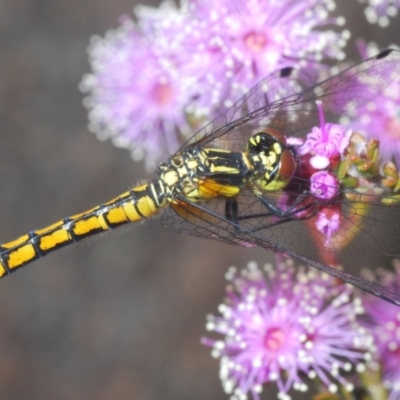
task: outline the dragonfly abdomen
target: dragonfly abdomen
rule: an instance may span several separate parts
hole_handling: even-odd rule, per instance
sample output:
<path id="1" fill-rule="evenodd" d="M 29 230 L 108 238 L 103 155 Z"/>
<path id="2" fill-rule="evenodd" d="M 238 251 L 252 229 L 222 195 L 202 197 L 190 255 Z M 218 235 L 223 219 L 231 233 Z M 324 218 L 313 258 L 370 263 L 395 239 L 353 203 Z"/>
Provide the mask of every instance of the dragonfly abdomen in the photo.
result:
<path id="1" fill-rule="evenodd" d="M 136 222 L 153 215 L 165 205 L 164 196 L 161 182 L 156 181 L 133 188 L 108 202 L 82 213 L 71 216 L 57 222 L 45 228 L 33 231 L 14 240 L 0 246 L 0 278 L 7 275 L 24 266 L 44 256 L 53 251 L 93 235 L 104 232 L 130 222 Z"/>

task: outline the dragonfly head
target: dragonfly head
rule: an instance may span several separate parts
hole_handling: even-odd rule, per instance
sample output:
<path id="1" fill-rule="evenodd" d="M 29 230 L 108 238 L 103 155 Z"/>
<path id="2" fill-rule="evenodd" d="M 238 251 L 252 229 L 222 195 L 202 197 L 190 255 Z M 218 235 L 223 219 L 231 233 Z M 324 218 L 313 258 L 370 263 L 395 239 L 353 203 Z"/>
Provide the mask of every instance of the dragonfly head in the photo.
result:
<path id="1" fill-rule="evenodd" d="M 268 128 L 255 134 L 249 139 L 247 151 L 254 168 L 253 173 L 253 181 L 258 185 L 260 189 L 271 191 L 282 189 L 289 183 L 293 176 L 296 169 L 296 162 L 293 153 L 288 149 L 284 135 L 272 128 Z"/>

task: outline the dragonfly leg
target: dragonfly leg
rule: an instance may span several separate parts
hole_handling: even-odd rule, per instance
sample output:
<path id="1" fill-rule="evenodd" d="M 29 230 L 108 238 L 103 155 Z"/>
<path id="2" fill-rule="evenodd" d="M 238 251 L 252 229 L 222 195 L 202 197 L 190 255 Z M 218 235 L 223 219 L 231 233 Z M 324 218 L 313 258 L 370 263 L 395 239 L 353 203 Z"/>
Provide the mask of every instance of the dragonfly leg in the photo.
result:
<path id="1" fill-rule="evenodd" d="M 255 232 L 285 223 L 292 220 L 293 215 L 306 210 L 310 210 L 311 206 L 315 205 L 315 203 L 310 203 L 302 207 L 296 208 L 297 205 L 304 199 L 305 195 L 298 197 L 295 202 L 291 205 L 289 209 L 285 210 L 280 209 L 278 206 L 268 199 L 263 197 L 259 197 L 262 203 L 268 210 L 268 212 L 264 213 L 242 216 L 239 215 L 239 206 L 237 200 L 234 198 L 230 198 L 225 201 L 225 217 L 234 227 L 235 232 L 240 231 L 240 223 L 245 220 L 275 217 L 280 218 L 274 221 L 269 220 L 267 225 L 251 229 L 250 232 Z M 317 210 L 316 208 L 305 215 L 297 216 L 297 220 L 310 218 L 314 216 Z"/>
<path id="2" fill-rule="evenodd" d="M 239 219 L 240 219 L 238 211 L 238 203 L 236 199 L 234 198 L 228 198 L 225 202 L 225 216 L 226 220 L 233 223 L 234 229 L 235 231 L 239 231 Z"/>
<path id="3" fill-rule="evenodd" d="M 302 206 L 298 207 L 305 199 L 309 198 L 309 193 L 306 191 L 304 191 L 295 199 L 293 203 L 288 206 L 288 208 L 284 209 L 280 208 L 277 204 L 269 199 L 262 196 L 258 196 L 263 205 L 274 215 L 279 218 L 287 218 L 295 215 L 304 211 L 310 210 L 313 207 L 317 206 L 317 203 L 314 201 L 308 203 Z M 313 210 L 310 214 L 314 214 Z"/>

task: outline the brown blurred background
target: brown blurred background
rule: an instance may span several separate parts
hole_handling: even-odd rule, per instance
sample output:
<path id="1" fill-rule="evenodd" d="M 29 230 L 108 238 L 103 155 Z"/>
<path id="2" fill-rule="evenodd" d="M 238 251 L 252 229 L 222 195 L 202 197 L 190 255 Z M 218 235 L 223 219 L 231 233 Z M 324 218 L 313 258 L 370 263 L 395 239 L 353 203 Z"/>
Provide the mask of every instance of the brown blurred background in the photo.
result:
<path id="1" fill-rule="evenodd" d="M 166 231 L 155 219 L 141 226 L 135 226 L 55 253 L 0 282 L 0 400 L 71 399 L 119 400 L 188 399 L 227 399 L 221 388 L 218 376 L 218 363 L 209 356 L 209 349 L 199 345 L 199 338 L 205 334 L 205 315 L 215 312 L 224 295 L 224 272 L 232 264 L 242 267 L 253 258 L 263 263 L 274 258 L 265 251 L 243 249 L 174 234 Z M 0 242 L 6 242 L 30 230 L 39 228 L 108 200 L 148 176 L 142 165 L 132 161 L 128 152 L 98 141 L 87 129 L 86 111 L 82 105 L 82 96 L 77 87 L 83 74 L 89 71 L 86 50 L 91 34 L 105 34 L 107 29 L 117 27 L 119 15 L 132 11 L 135 2 L 124 0 L 0 0 L 0 188 Z M 362 35 L 384 47 L 400 38 L 399 18 L 385 30 L 366 24 L 361 6 L 355 0 L 343 1 L 338 12 L 346 15 L 354 38 Z"/>

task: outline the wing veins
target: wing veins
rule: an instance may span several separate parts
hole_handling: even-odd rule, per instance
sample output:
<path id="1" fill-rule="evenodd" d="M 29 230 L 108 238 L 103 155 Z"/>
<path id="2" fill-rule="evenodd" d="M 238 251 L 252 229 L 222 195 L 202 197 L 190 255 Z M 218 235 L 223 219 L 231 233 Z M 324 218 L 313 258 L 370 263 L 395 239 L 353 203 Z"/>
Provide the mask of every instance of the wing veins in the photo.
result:
<path id="1" fill-rule="evenodd" d="M 203 212 L 211 215 L 221 221 L 228 224 L 233 228 L 230 233 L 234 238 L 238 239 L 238 242 L 243 241 L 247 242 L 282 255 L 289 256 L 296 260 L 301 262 L 318 270 L 343 281 L 369 293 L 385 300 L 395 305 L 400 305 L 400 293 L 394 292 L 387 287 L 382 285 L 375 281 L 371 281 L 365 278 L 357 277 L 323 263 L 310 259 L 295 252 L 272 241 L 257 233 L 245 228 L 238 223 L 229 220 L 217 213 L 213 212 L 207 208 L 199 204 L 193 203 L 182 197 L 180 201 L 186 203 L 189 207 L 193 207 Z M 205 223 L 209 224 L 208 219 L 202 219 Z M 207 229 L 210 232 L 215 233 L 213 230 Z M 233 244 L 239 244 L 233 241 L 232 241 Z M 193 225 L 191 221 L 186 221 Z"/>

